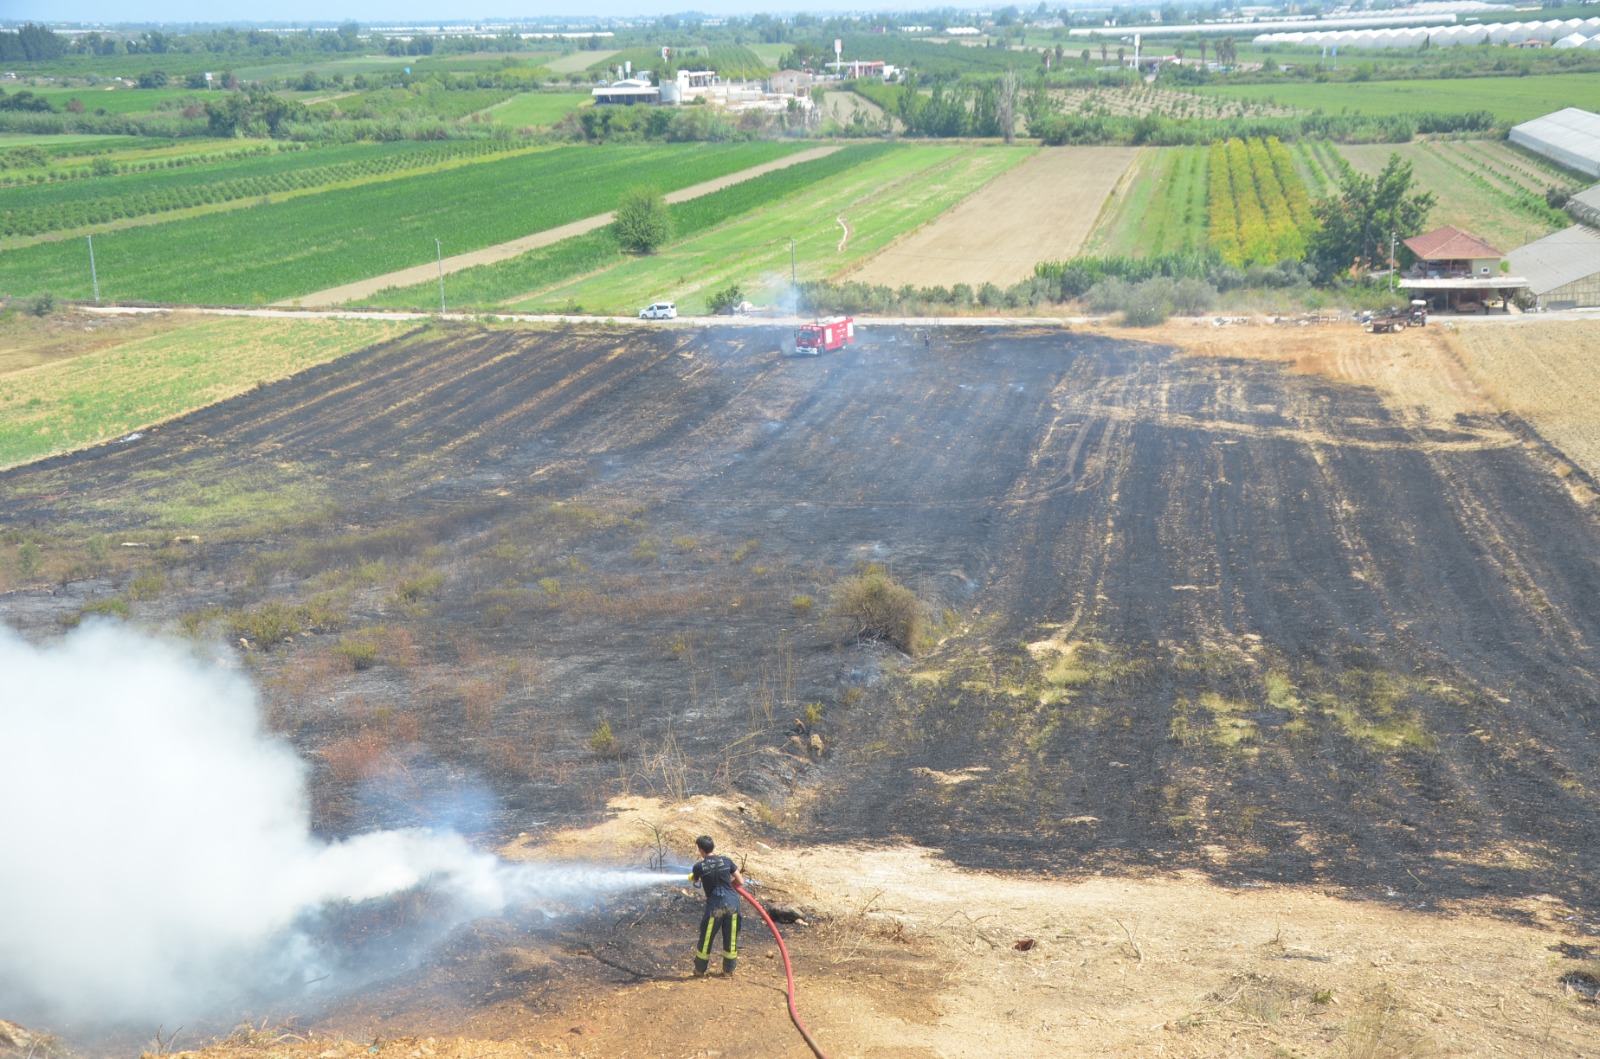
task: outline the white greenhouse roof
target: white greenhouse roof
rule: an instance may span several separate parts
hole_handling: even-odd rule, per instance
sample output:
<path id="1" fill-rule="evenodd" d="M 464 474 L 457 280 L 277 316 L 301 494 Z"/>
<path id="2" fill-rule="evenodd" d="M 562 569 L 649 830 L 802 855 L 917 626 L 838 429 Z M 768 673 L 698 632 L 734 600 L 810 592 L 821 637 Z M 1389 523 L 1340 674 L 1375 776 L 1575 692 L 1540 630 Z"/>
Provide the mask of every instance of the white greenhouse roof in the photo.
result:
<path id="1" fill-rule="evenodd" d="M 1600 179 L 1600 116 L 1575 107 L 1569 107 L 1515 126 L 1510 131 L 1509 140 L 1573 170 Z"/>
<path id="2" fill-rule="evenodd" d="M 1581 225 L 1575 225 L 1514 250 L 1507 255 L 1513 271 L 1527 278 L 1533 294 L 1540 295 L 1600 272 L 1600 232 Z"/>

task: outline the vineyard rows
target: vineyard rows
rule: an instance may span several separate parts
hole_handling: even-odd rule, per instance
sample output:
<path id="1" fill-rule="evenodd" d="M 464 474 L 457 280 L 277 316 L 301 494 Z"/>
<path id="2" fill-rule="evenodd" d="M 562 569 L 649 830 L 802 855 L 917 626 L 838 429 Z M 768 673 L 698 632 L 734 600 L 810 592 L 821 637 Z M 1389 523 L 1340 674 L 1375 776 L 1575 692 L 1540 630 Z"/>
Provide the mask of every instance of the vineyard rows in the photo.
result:
<path id="1" fill-rule="evenodd" d="M 1305 256 L 1307 234 L 1314 223 L 1309 198 L 1287 150 L 1276 137 L 1260 139 L 1217 141 L 1210 147 L 1208 162 L 1208 234 L 1210 246 L 1226 261 L 1235 265 L 1268 265 Z"/>
<path id="2" fill-rule="evenodd" d="M 1530 187 L 1526 181 L 1511 173 L 1506 173 L 1478 154 L 1461 151 L 1459 142 L 1434 143 L 1424 140 L 1419 147 L 1434 154 L 1445 164 L 1490 193 L 1499 197 L 1521 213 L 1550 227 L 1562 227 L 1568 222 L 1565 213 L 1550 206 L 1544 196 L 1542 185 Z"/>
<path id="3" fill-rule="evenodd" d="M 1108 201 L 1085 245 L 1086 254 L 1123 257 L 1153 257 L 1171 254 L 1190 254 L 1205 248 L 1207 225 L 1207 149 L 1203 147 L 1166 147 L 1141 149 L 1131 181 Z"/>
<path id="4" fill-rule="evenodd" d="M 112 299 L 221 304 L 266 303 L 345 284 L 433 260 L 439 238 L 446 254 L 472 251 L 613 209 L 623 191 L 648 181 L 665 192 L 771 161 L 799 149 L 795 144 L 754 142 L 728 145 L 583 146 L 547 150 L 275 202 L 109 232 L 94 242 L 101 295 Z M 43 241 L 0 254 L 0 288 L 21 296 L 48 290 L 68 299 L 91 296 L 86 253 L 79 241 Z"/>
<path id="5" fill-rule="evenodd" d="M 20 192 L 0 193 L 0 236 L 28 236 L 206 205 L 250 199 L 427 168 L 460 158 L 506 153 L 507 146 L 489 141 L 455 141 L 422 149 L 345 151 L 351 159 L 313 167 L 291 154 L 259 160 L 257 168 L 267 171 L 215 181 L 195 182 L 194 174 L 155 172 L 142 179 L 124 179 L 95 184 L 42 185 L 20 191 L 55 192 L 30 196 L 43 200 L 31 205 Z"/>
<path id="6" fill-rule="evenodd" d="M 44 184 L 139 172 L 146 172 L 241 159 L 256 158 L 277 153 L 286 153 L 308 149 L 307 145 L 290 142 L 281 144 L 258 144 L 221 152 L 114 161 L 103 155 L 79 168 L 41 168 L 31 165 L 17 165 L 0 168 L 0 188 Z"/>
<path id="7" fill-rule="evenodd" d="M 1220 119 L 1232 117 L 1279 117 L 1296 113 L 1289 108 L 1257 102 L 1225 99 L 1189 92 L 1142 86 L 1135 88 L 1086 88 L 1052 92 L 1052 97 L 1058 101 L 1066 113 L 1093 116 L 1117 117 L 1121 116 L 1142 117 L 1149 115 L 1177 119 Z"/>

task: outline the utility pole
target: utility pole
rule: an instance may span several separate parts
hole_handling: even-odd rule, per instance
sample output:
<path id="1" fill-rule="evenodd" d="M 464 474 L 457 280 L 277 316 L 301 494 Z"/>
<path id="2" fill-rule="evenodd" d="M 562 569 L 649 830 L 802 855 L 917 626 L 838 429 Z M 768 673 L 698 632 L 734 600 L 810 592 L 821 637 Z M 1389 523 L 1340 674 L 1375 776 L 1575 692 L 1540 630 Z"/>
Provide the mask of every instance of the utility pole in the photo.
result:
<path id="1" fill-rule="evenodd" d="M 1395 273 L 1397 270 L 1397 264 L 1395 256 L 1396 242 L 1396 233 L 1392 229 L 1391 234 L 1390 268 L 1389 273 L 1390 281 L 1389 285 L 1391 294 L 1395 291 Z"/>
<path id="2" fill-rule="evenodd" d="M 93 286 L 94 300 L 96 306 L 100 305 L 97 276 L 93 252 L 92 241 L 92 234 L 87 236 L 92 285 Z"/>
<path id="3" fill-rule="evenodd" d="M 442 245 L 439 239 L 436 237 L 436 251 L 438 262 L 439 280 L 441 311 L 442 316 L 445 312 L 445 300 L 442 265 Z"/>
<path id="4" fill-rule="evenodd" d="M 797 288 L 796 271 L 795 240 L 792 236 L 790 240 L 791 248 L 791 285 L 792 291 Z"/>

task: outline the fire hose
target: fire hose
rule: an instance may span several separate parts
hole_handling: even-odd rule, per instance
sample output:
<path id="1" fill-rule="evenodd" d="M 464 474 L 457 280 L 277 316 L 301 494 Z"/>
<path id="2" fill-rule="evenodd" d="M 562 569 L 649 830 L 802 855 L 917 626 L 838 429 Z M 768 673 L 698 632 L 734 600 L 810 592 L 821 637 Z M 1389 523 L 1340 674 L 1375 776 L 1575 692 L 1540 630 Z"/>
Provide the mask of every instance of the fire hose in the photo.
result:
<path id="1" fill-rule="evenodd" d="M 788 952 L 774 921 L 763 906 L 744 888 L 736 885 L 735 889 L 760 915 L 772 931 L 782 957 L 787 983 L 787 998 L 789 1015 L 796 1028 L 817 1059 L 828 1059 L 811 1037 L 799 1015 L 795 1001 L 795 987 L 793 970 Z"/>

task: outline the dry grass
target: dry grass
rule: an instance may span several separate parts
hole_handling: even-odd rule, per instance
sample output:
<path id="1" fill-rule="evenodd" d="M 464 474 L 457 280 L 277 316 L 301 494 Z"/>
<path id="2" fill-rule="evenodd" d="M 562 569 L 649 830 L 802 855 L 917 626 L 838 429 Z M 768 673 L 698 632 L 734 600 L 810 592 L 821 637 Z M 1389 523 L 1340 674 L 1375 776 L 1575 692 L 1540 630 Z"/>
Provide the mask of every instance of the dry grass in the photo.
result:
<path id="1" fill-rule="evenodd" d="M 364 726 L 353 734 L 333 741 L 319 752 L 328 771 L 329 778 L 338 783 L 351 783 L 367 778 L 381 771 L 381 766 L 388 758 L 393 742 L 388 733 L 376 726 Z"/>
<path id="2" fill-rule="evenodd" d="M 1518 416 L 1591 476 L 1600 478 L 1600 360 L 1594 353 L 1600 342 L 1600 321 L 1542 321 L 1534 323 L 1462 326 L 1448 335 L 1448 343 L 1468 374 L 1499 407 Z"/>

